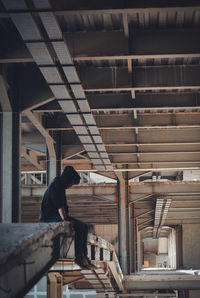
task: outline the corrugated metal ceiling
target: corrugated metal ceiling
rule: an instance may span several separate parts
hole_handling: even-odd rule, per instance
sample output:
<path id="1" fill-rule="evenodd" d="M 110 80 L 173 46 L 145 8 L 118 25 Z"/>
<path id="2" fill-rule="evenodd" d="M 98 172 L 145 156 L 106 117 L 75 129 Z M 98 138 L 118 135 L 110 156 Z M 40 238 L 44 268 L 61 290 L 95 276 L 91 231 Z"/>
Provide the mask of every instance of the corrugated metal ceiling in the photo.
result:
<path id="1" fill-rule="evenodd" d="M 188 8 L 187 10 L 169 10 L 161 11 L 154 9 L 153 11 L 128 14 L 129 28 L 132 29 L 148 29 L 155 28 L 159 29 L 168 28 L 177 28 L 194 27 L 200 26 L 200 11 L 198 10 Z M 58 16 L 59 22 L 63 31 L 73 32 L 76 31 L 99 31 L 118 30 L 123 29 L 123 25 L 122 14 L 110 14 L 105 14 L 72 14 L 65 16 Z"/>

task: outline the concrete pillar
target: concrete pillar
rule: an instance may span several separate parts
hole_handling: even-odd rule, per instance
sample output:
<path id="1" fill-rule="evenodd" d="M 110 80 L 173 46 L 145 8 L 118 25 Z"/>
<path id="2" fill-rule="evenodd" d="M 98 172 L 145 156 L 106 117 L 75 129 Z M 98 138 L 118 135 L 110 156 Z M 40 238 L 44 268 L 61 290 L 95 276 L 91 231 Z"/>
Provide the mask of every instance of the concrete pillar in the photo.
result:
<path id="1" fill-rule="evenodd" d="M 2 223 L 19 222 L 20 220 L 20 134 L 20 114 L 14 104 L 12 107 L 9 97 L 8 98 L 6 83 L 2 75 L 0 75 L 0 106 L 1 114 L 0 123 L 1 132 L 0 139 L 0 154 L 1 152 L 0 161 L 0 216 L 0 220 Z"/>
<path id="2" fill-rule="evenodd" d="M 55 136 L 55 150 L 56 156 L 52 156 L 49 154 L 48 147 L 47 150 L 47 184 L 49 184 L 55 177 L 60 175 L 61 174 L 61 170 L 62 152 L 61 133 L 62 132 L 58 131 Z"/>
<path id="3" fill-rule="evenodd" d="M 134 239 L 135 237 L 134 215 L 134 204 L 132 204 L 130 205 L 129 206 L 130 219 L 129 226 L 129 243 L 130 259 L 130 273 L 133 272 L 135 272 L 135 247 L 134 249 L 135 241 Z"/>
<path id="4" fill-rule="evenodd" d="M 128 233 L 129 231 L 127 219 L 129 217 L 128 206 L 128 199 L 127 184 L 123 178 L 118 181 L 118 192 L 119 196 L 118 205 L 118 219 L 119 217 L 118 223 L 119 243 L 119 255 L 120 263 L 122 270 L 123 274 L 127 274 L 130 270 L 130 259 L 128 262 L 129 251 L 129 247 L 128 238 L 129 240 Z"/>
<path id="5" fill-rule="evenodd" d="M 12 147 L 12 222 L 20 222 L 21 220 L 21 149 L 20 151 L 21 145 L 21 117 L 20 113 L 14 111 L 13 116 L 13 126 Z"/>
<path id="6" fill-rule="evenodd" d="M 132 258 L 132 263 L 131 272 L 134 272 L 134 274 L 137 270 L 137 231 L 138 229 L 137 224 L 137 220 L 135 216 L 135 205 L 133 202 L 132 207 L 132 230 L 133 228 L 132 233 L 132 248 L 131 252 Z"/>
<path id="7" fill-rule="evenodd" d="M 47 186 L 53 179 L 54 178 L 55 178 L 57 174 L 56 167 L 56 157 L 52 156 L 49 156 L 48 149 L 47 150 L 47 161 L 46 165 L 47 177 Z"/>
<path id="8" fill-rule="evenodd" d="M 58 177 L 61 173 L 62 169 L 61 170 L 62 154 L 62 138 L 61 131 L 56 131 L 56 138 L 55 136 L 56 143 L 55 147 L 56 153 L 56 174 Z"/>
<path id="9" fill-rule="evenodd" d="M 12 112 L 3 112 L 1 119 L 1 222 L 4 223 L 11 223 L 12 221 Z"/>
<path id="10" fill-rule="evenodd" d="M 183 226 L 179 225 L 175 227 L 176 231 L 176 269 L 181 269 L 183 266 L 183 246 L 182 231 L 182 227 Z"/>

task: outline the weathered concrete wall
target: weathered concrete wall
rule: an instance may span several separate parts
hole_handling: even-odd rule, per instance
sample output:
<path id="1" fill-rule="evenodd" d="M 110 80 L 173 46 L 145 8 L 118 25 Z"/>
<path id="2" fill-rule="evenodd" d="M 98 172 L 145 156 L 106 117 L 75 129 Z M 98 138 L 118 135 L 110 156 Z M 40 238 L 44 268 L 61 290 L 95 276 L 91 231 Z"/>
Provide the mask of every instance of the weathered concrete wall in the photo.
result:
<path id="1" fill-rule="evenodd" d="M 144 252 L 152 252 L 156 254 L 158 251 L 158 239 L 155 239 L 147 238 L 143 240 L 144 244 Z"/>
<path id="2" fill-rule="evenodd" d="M 183 224 L 183 267 L 188 269 L 192 268 L 193 269 L 199 269 L 200 267 L 200 224 Z"/>
<path id="3" fill-rule="evenodd" d="M 160 237 L 158 240 L 158 254 L 167 254 L 168 252 L 168 239 L 163 237 Z"/>

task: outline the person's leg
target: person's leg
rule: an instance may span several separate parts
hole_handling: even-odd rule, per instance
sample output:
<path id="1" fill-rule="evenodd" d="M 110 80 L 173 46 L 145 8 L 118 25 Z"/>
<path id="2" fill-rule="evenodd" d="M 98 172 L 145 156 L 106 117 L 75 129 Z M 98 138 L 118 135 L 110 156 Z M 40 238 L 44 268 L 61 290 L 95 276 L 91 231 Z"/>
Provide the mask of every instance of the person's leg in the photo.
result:
<path id="1" fill-rule="evenodd" d="M 88 256 L 87 255 L 87 244 L 88 232 L 88 228 L 87 224 L 86 224 L 79 220 L 69 216 L 68 219 L 69 221 L 73 222 L 74 226 L 75 234 L 75 255 L 76 257 L 80 257 L 84 255 Z"/>
<path id="2" fill-rule="evenodd" d="M 88 225 L 74 218 L 69 216 L 68 219 L 69 221 L 73 223 L 74 231 L 75 229 L 75 260 L 77 264 L 81 267 L 86 269 L 90 269 L 95 267 L 90 261 L 87 256 L 87 246 L 88 230 Z M 47 221 L 44 222 L 59 222 L 63 221 L 61 217 L 59 215 Z"/>
<path id="3" fill-rule="evenodd" d="M 68 217 L 69 221 L 70 221 L 74 224 L 75 234 L 75 251 L 76 263 L 83 268 L 91 269 L 98 268 L 93 264 L 92 264 L 87 255 L 88 255 L 87 245 L 88 241 L 88 225 L 79 220 L 76 219 L 72 217 Z"/>

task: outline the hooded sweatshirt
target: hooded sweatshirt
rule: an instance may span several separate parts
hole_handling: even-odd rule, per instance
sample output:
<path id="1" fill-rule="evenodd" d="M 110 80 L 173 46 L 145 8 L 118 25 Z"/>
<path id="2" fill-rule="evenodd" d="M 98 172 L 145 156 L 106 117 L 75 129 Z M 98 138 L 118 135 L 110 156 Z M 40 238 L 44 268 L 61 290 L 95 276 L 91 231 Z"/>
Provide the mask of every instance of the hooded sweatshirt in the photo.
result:
<path id="1" fill-rule="evenodd" d="M 78 184 L 80 181 L 80 177 L 73 167 L 69 166 L 65 167 L 61 175 L 62 176 L 55 177 L 52 181 L 48 186 L 43 196 L 42 202 L 40 210 L 40 220 L 47 221 L 52 219 L 55 217 L 59 216 L 59 214 L 58 209 L 63 208 L 65 209 L 66 215 L 68 215 L 68 209 L 66 197 L 65 193 L 65 189 L 69 188 L 70 186 L 74 184 Z"/>

